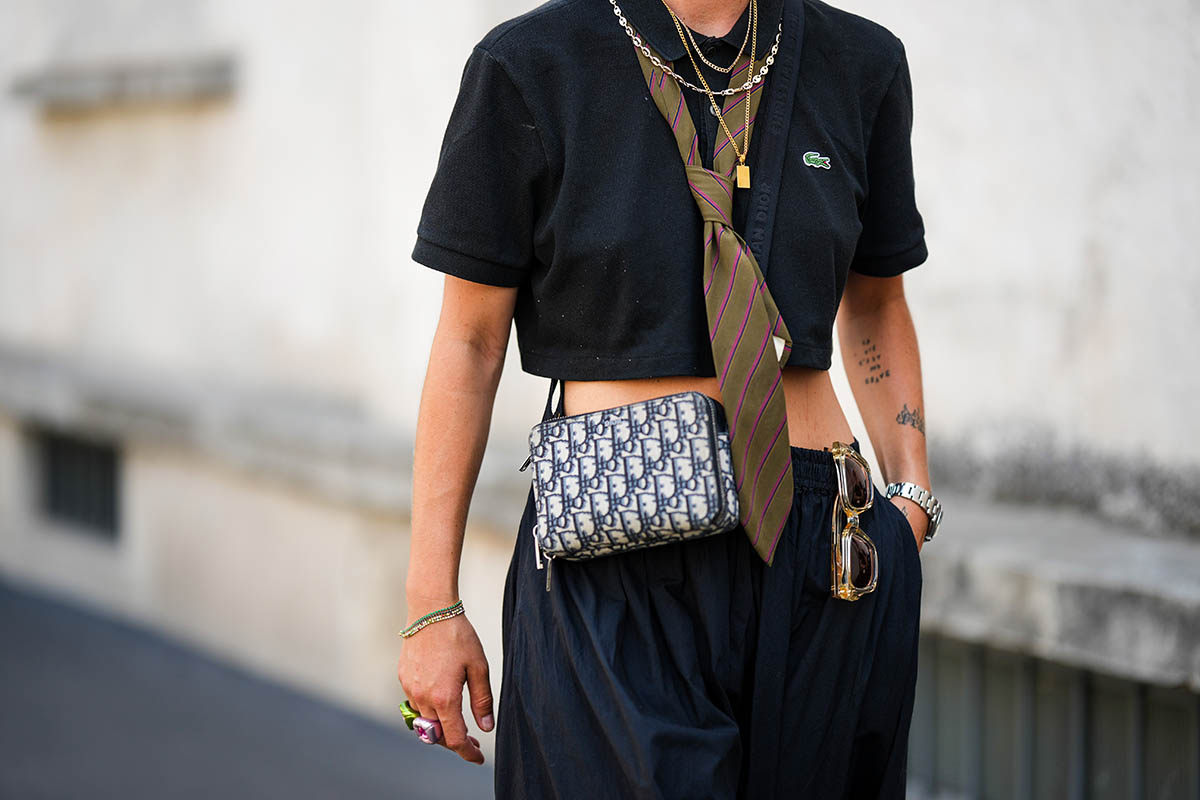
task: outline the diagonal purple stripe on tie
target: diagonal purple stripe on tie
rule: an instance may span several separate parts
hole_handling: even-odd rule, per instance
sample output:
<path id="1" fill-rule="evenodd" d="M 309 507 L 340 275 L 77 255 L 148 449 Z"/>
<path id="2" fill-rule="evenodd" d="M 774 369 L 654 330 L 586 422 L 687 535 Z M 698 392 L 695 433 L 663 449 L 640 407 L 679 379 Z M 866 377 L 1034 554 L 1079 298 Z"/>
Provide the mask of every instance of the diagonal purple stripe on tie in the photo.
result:
<path id="1" fill-rule="evenodd" d="M 746 441 L 746 445 L 747 449 L 745 457 L 749 458 L 749 451 L 751 446 L 754 442 L 753 436 L 766 413 L 776 390 L 780 384 L 781 378 L 781 372 L 777 372 L 775 383 L 774 383 L 768 393 L 765 397 L 753 424 L 750 430 L 750 435 Z"/>
<path id="2" fill-rule="evenodd" d="M 678 123 L 680 118 L 683 113 L 685 106 L 685 104 L 681 95 L 676 105 L 675 118 L 672 122 L 672 130 L 677 130 Z"/>
<path id="3" fill-rule="evenodd" d="M 746 127 L 744 123 L 743 123 L 736 128 L 732 130 L 735 138 L 740 140 L 742 134 Z M 717 154 L 729 144 L 727 137 L 719 147 Z M 755 120 L 752 116 L 751 121 L 751 127 Z"/>
<path id="4" fill-rule="evenodd" d="M 766 465 L 769 457 L 774 453 L 768 449 L 764 454 L 762 459 L 755 473 L 754 484 L 754 489 L 752 493 L 752 500 L 757 500 L 757 489 L 762 471 Z M 771 445 L 775 442 L 786 428 L 785 420 L 783 421 L 776 430 L 771 439 Z M 766 507 L 764 504 L 763 510 L 765 513 Z"/>
<path id="5" fill-rule="evenodd" d="M 714 199 L 707 194 L 699 187 L 689 182 L 693 192 L 697 195 L 715 211 L 719 214 L 722 220 L 728 224 L 729 217 L 725 209 L 729 203 L 720 202 Z"/>
<path id="6" fill-rule="evenodd" d="M 733 358 L 746 328 L 753 307 L 753 303 L 747 303 L 744 317 L 737 336 L 726 361 L 719 380 L 719 384 L 723 384 L 726 380 L 730 366 L 733 364 Z"/>
<path id="7" fill-rule="evenodd" d="M 783 517 L 779 524 L 779 528 L 774 533 L 771 537 L 771 541 L 767 549 L 767 554 L 765 559 L 768 564 L 772 563 L 777 545 L 782 539 L 783 528 L 786 523 L 786 517 Z"/>
<path id="8" fill-rule="evenodd" d="M 777 494 L 779 488 L 783 483 L 784 478 L 790 474 L 791 470 L 791 462 L 789 461 L 781 471 L 770 496 L 764 505 L 762 514 L 756 527 L 756 537 L 753 543 L 757 545 L 758 539 L 765 527 L 764 525 L 766 513 L 771 508 L 771 502 Z"/>
<path id="9" fill-rule="evenodd" d="M 766 351 L 766 345 L 771 339 L 771 334 L 768 330 L 764 335 L 755 359 L 754 368 L 750 371 L 755 373 L 761 364 L 762 357 Z M 750 385 L 748 381 L 742 388 L 742 392 L 738 400 L 734 415 L 735 421 L 735 429 L 740 423 L 740 415 Z"/>
<path id="10" fill-rule="evenodd" d="M 707 295 L 714 279 L 717 273 L 714 266 L 718 263 L 719 254 L 720 240 L 726 228 L 722 227 L 717 235 L 717 254 L 714 254 L 710 267 L 710 276 L 704 290 L 704 294 Z M 706 253 L 714 237 L 710 234 L 707 239 L 705 245 Z"/>
<path id="11" fill-rule="evenodd" d="M 722 316 L 730 298 L 732 297 L 735 284 L 736 272 L 730 269 L 730 282 L 723 300 L 720 306 L 720 310 L 717 314 L 710 334 L 710 338 L 715 337 L 716 333 L 721 321 Z"/>

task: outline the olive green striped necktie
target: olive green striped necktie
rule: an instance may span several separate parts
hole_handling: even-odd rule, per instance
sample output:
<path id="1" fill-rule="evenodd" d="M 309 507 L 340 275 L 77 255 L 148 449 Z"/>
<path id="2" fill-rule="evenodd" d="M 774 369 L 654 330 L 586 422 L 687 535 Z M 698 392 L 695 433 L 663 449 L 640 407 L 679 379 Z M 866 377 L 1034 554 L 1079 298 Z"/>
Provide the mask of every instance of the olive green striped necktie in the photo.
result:
<path id="1" fill-rule="evenodd" d="M 791 353 L 792 340 L 751 250 L 732 225 L 733 187 L 737 156 L 721 126 L 714 148 L 713 170 L 705 168 L 699 154 L 696 131 L 678 82 L 653 65 L 639 47 L 635 48 L 652 97 L 675 136 L 692 193 L 702 216 L 704 249 L 703 280 L 714 366 L 730 431 L 733 464 L 738 490 L 741 523 L 760 557 L 770 565 L 793 500 L 793 478 L 781 368 Z M 759 81 L 749 90 L 725 96 L 725 119 L 739 123 L 732 131 L 739 142 L 751 134 L 765 81 Z M 750 56 L 744 55 L 731 75 L 729 86 L 742 85 L 750 65 Z M 750 104 L 750 134 L 743 133 L 747 100 Z M 783 350 L 777 357 L 773 335 L 785 340 Z M 661 63 L 668 63 L 641 38 Z M 763 64 L 761 59 L 754 64 L 755 71 Z"/>

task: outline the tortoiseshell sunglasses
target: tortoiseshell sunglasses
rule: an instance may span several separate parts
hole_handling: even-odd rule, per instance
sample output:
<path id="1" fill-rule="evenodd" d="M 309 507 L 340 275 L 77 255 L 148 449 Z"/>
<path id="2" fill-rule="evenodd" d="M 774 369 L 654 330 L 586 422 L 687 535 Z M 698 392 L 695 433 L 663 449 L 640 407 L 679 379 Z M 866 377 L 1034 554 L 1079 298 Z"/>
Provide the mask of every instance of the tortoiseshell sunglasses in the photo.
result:
<path id="1" fill-rule="evenodd" d="M 871 507 L 874 494 L 869 465 L 859 452 L 849 445 L 836 440 L 830 449 L 836 464 L 838 492 L 832 516 L 831 567 L 831 594 L 836 598 L 853 601 L 875 590 L 878 576 L 878 552 L 875 545 L 858 524 L 858 516 Z M 844 525 L 839 519 L 845 517 Z"/>

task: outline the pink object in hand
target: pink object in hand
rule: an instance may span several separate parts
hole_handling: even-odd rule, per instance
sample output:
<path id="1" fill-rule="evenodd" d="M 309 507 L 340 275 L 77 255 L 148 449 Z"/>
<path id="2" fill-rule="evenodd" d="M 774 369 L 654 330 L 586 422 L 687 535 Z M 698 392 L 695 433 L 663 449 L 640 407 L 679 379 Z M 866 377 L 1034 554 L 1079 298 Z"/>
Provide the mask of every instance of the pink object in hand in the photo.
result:
<path id="1" fill-rule="evenodd" d="M 421 741 L 430 744 L 435 744 L 440 740 L 442 732 L 440 722 L 423 717 L 418 717 L 413 722 L 413 727 Z"/>

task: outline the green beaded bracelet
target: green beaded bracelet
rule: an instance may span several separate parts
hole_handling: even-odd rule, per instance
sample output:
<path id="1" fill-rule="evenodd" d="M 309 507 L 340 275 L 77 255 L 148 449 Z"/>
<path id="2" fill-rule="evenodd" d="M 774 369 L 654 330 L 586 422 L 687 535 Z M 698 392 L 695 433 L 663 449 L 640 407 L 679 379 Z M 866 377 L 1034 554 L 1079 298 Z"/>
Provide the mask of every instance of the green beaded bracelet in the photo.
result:
<path id="1" fill-rule="evenodd" d="M 464 613 L 463 604 L 461 599 L 450 606 L 427 613 L 398 633 L 403 638 L 407 638 L 413 635 L 426 626 L 435 622 L 447 619 Z"/>

